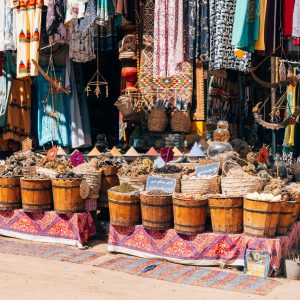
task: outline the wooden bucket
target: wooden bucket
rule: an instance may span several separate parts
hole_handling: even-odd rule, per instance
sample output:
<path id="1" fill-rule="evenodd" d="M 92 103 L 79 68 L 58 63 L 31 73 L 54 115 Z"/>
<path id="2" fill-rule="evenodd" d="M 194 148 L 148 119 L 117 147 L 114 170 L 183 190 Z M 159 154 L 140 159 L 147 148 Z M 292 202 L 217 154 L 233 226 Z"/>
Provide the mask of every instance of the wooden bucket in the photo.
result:
<path id="1" fill-rule="evenodd" d="M 201 233 L 205 231 L 206 212 L 207 202 L 207 198 L 205 198 L 200 195 L 191 195 L 187 198 L 183 194 L 173 193 L 173 202 L 174 224 L 174 228 L 177 233 L 186 234 L 197 234 Z"/>
<path id="2" fill-rule="evenodd" d="M 51 179 L 31 179 L 21 178 L 21 183 L 22 207 L 24 211 L 32 212 L 43 211 L 51 210 L 53 205 L 52 196 Z"/>
<path id="3" fill-rule="evenodd" d="M 153 176 L 163 178 L 171 178 L 176 179 L 176 184 L 175 191 L 176 193 L 180 193 L 181 191 L 181 179 L 182 175 L 181 173 L 165 174 L 158 174 L 154 173 L 150 176 Z"/>
<path id="4" fill-rule="evenodd" d="M 110 220 L 111 225 L 126 226 L 138 225 L 140 221 L 141 211 L 140 205 L 139 192 L 123 193 L 116 192 L 109 188 L 108 193 L 108 197 Z"/>
<path id="5" fill-rule="evenodd" d="M 141 192 L 140 196 L 141 202 L 142 224 L 146 229 L 159 230 L 166 230 L 172 228 L 173 224 L 173 215 L 172 196 L 171 194 L 165 195 L 148 195 L 148 192 Z"/>
<path id="6" fill-rule="evenodd" d="M 287 232 L 289 227 L 293 222 L 293 215 L 295 208 L 296 203 L 293 201 L 287 201 L 285 202 L 281 202 L 281 208 L 279 217 L 278 221 L 276 234 L 279 235 L 285 235 Z"/>
<path id="7" fill-rule="evenodd" d="M 0 177 L 0 210 L 9 210 L 20 209 L 22 206 L 21 194 L 20 181 L 20 177 L 11 177 L 13 178 L 5 177 Z"/>
<path id="8" fill-rule="evenodd" d="M 213 232 L 216 233 L 241 233 L 243 230 L 243 197 L 232 196 L 228 195 L 212 195 L 208 197 L 208 200 L 211 217 Z"/>
<path id="9" fill-rule="evenodd" d="M 113 187 L 121 185 L 120 184 L 119 179 L 117 175 L 119 169 L 118 167 L 110 166 L 105 166 L 103 167 L 102 168 L 102 177 L 100 193 L 99 197 L 98 206 L 103 208 L 108 208 L 108 190 Z"/>
<path id="10" fill-rule="evenodd" d="M 82 212 L 84 209 L 84 202 L 80 194 L 80 186 L 84 179 L 77 179 L 71 178 L 73 179 L 52 179 L 52 187 L 54 206 L 54 211 L 61 213 L 69 213 Z"/>
<path id="11" fill-rule="evenodd" d="M 262 200 L 255 200 L 244 198 L 244 232 L 250 235 L 257 236 L 270 237 L 274 237 L 276 230 L 280 213 L 281 206 L 281 202 L 274 202 Z"/>

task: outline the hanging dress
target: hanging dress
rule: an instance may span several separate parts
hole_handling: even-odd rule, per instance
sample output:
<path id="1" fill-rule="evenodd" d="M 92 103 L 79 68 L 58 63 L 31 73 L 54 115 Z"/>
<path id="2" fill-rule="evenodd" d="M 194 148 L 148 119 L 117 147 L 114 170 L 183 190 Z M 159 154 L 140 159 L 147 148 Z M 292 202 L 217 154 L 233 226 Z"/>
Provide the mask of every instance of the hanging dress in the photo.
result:
<path id="1" fill-rule="evenodd" d="M 153 77 L 169 77 L 178 74 L 178 67 L 180 63 L 184 62 L 184 47 L 183 36 L 184 32 L 183 23 L 183 0 L 156 0 L 155 3 L 154 26 L 154 40 L 153 63 Z"/>

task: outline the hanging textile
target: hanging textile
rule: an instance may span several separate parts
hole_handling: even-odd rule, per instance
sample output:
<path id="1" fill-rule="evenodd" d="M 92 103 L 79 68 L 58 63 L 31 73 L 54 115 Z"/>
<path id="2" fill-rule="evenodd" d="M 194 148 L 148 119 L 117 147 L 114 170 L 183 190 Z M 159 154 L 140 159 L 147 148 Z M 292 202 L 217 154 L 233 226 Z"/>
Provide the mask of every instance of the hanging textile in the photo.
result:
<path id="1" fill-rule="evenodd" d="M 156 0 L 155 3 L 154 28 L 154 41 L 153 64 L 153 77 L 169 77 L 178 74 L 178 65 L 184 61 L 183 28 L 183 0 Z"/>
<path id="2" fill-rule="evenodd" d="M 107 21 L 108 23 L 109 18 L 115 15 L 115 8 L 113 4 L 112 0 L 97 0 L 97 24 L 101 25 L 102 26 L 106 26 Z"/>
<path id="3" fill-rule="evenodd" d="M 293 15 L 295 3 L 295 0 L 283 0 L 282 8 L 283 10 L 283 35 L 286 37 L 288 37 L 292 35 L 293 27 Z"/>
<path id="4" fill-rule="evenodd" d="M 85 12 L 86 4 L 88 1 L 89 0 L 66 0 L 66 7 L 65 20 L 65 24 L 69 23 L 71 21 L 76 19 L 80 19 L 84 17 Z"/>
<path id="5" fill-rule="evenodd" d="M 118 49 L 118 39 L 117 30 L 115 22 L 115 18 L 111 17 L 107 21 L 106 26 L 98 26 L 98 31 L 95 32 L 95 48 L 99 47 L 99 51 L 102 52 Z"/>
<path id="6" fill-rule="evenodd" d="M 26 78 L 18 79 L 13 79 L 12 81 L 10 93 L 8 101 L 7 115 L 6 126 L 3 130 L 3 134 L 2 136 L 3 140 L 7 140 L 11 139 L 18 142 L 22 142 L 25 138 L 31 136 L 31 120 L 30 116 L 31 102 L 31 81 L 30 76 Z"/>
<path id="7" fill-rule="evenodd" d="M 2 52 L 6 50 L 16 50 L 16 46 L 15 21 L 15 11 L 11 8 L 10 4 L 11 3 L 6 0 L 0 0 L 0 52 Z"/>
<path id="8" fill-rule="evenodd" d="M 96 4 L 95 0 L 89 0 L 87 4 L 85 13 L 84 18 L 80 20 L 79 29 L 81 31 L 87 31 L 90 27 L 94 25 L 94 22 L 97 16 L 96 8 Z"/>
<path id="9" fill-rule="evenodd" d="M 197 59 L 203 62 L 207 62 L 209 59 L 209 23 L 208 25 L 209 17 L 209 13 L 208 0 L 190 0 L 186 3 L 187 5 L 187 12 L 189 17 L 188 22 L 188 47 L 189 59 Z"/>
<path id="10" fill-rule="evenodd" d="M 236 6 L 236 0 L 209 0 L 210 14 L 210 58 L 209 67 L 211 70 L 222 69 L 229 69 L 243 71 L 247 71 L 250 65 L 251 55 L 246 52 L 241 59 L 237 58 L 234 52 L 234 48 L 231 44 L 232 40 L 233 23 L 235 10 Z"/>
<path id="11" fill-rule="evenodd" d="M 287 117 L 288 117 L 295 112 L 296 102 L 296 87 L 292 85 L 289 85 L 287 89 L 287 113 L 286 111 Z M 285 130 L 284 143 L 284 147 L 286 148 L 290 148 L 294 146 L 295 132 L 295 125 L 288 125 Z M 296 68 L 293 73 L 293 71 L 289 71 L 288 77 L 296 76 Z"/>
<path id="12" fill-rule="evenodd" d="M 50 85 L 48 81 L 40 74 L 35 78 L 34 86 L 37 92 L 38 110 L 38 135 L 39 145 L 42 146 L 49 142 L 57 141 L 59 146 L 71 146 L 71 133 L 70 110 L 70 95 L 59 93 L 53 93 L 43 107 L 42 101 L 47 97 L 49 90 Z M 64 85 L 65 81 L 66 71 L 65 67 L 55 67 L 56 78 L 62 78 L 62 84 Z M 59 119 L 54 118 L 47 112 L 51 112 L 53 108 Z"/>
<path id="13" fill-rule="evenodd" d="M 260 51 L 265 51 L 265 20 L 266 16 L 267 2 L 269 0 L 260 0 L 260 4 L 259 21 L 259 29 L 258 38 L 255 45 L 255 50 Z"/>
<path id="14" fill-rule="evenodd" d="M 234 21 L 232 37 L 232 45 L 239 49 L 249 52 L 253 53 L 254 51 L 255 42 L 258 40 L 259 28 L 260 1 L 261 0 L 236 0 L 236 8 L 234 17 Z"/>
<path id="15" fill-rule="evenodd" d="M 59 28 L 62 23 L 64 23 L 65 19 L 65 11 L 64 0 L 50 0 L 48 4 L 46 22 L 46 30 L 48 35 L 51 36 L 59 33 Z"/>
<path id="16" fill-rule="evenodd" d="M 31 62 L 32 59 L 38 61 L 39 51 L 41 22 L 42 8 L 43 4 L 43 0 L 21 1 L 11 0 L 13 5 L 16 10 L 16 21 L 17 43 L 17 78 L 20 78 L 28 76 L 36 76 L 38 72 L 35 66 Z"/>
<path id="17" fill-rule="evenodd" d="M 0 75 L 0 127 L 5 127 L 6 125 L 6 120 L 8 101 L 10 93 L 12 81 L 12 76 L 14 72 L 15 74 L 15 68 L 12 57 L 11 52 L 8 51 L 4 53 L 3 58 L 3 64 L 1 70 L 3 73 L 1 77 Z"/>
<path id="18" fill-rule="evenodd" d="M 292 35 L 294 37 L 300 37 L 300 0 L 295 0 L 294 10 L 293 14 L 293 18 Z"/>
<path id="19" fill-rule="evenodd" d="M 94 51 L 94 29 L 92 25 L 88 30 L 84 31 L 80 31 L 79 27 L 78 20 L 74 20 L 73 22 L 73 26 L 71 32 L 71 39 L 69 43 L 69 58 L 76 62 L 82 62 L 82 63 L 90 61 L 96 58 Z"/>

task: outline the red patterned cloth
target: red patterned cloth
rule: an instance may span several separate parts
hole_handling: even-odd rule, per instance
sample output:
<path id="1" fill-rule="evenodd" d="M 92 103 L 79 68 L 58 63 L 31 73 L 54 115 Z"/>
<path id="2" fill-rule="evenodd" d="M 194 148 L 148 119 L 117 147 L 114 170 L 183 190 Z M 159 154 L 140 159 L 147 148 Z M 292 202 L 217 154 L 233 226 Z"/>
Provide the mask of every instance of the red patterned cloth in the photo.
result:
<path id="1" fill-rule="evenodd" d="M 96 229 L 91 215 L 89 212 L 69 214 L 59 214 L 53 211 L 32 213 L 25 212 L 22 210 L 0 210 L 0 233 L 1 235 L 25 239 L 30 240 L 75 245 L 81 247 L 88 242 L 88 238 L 96 234 Z"/>
<path id="2" fill-rule="evenodd" d="M 293 225 L 288 235 L 269 239 L 252 237 L 245 234 L 222 234 L 206 233 L 195 235 L 185 235 L 177 234 L 173 229 L 166 231 L 160 231 L 146 230 L 142 225 L 127 227 L 123 227 L 110 225 L 108 245 L 108 250 L 128 254 L 149 258 L 159 257 L 174 262 L 205 266 L 212 265 L 220 265 L 224 264 L 231 265 L 244 266 L 245 249 L 253 249 L 267 251 L 271 256 L 270 265 L 277 273 L 280 268 L 281 260 L 289 250 L 299 245 L 300 239 L 300 222 Z"/>

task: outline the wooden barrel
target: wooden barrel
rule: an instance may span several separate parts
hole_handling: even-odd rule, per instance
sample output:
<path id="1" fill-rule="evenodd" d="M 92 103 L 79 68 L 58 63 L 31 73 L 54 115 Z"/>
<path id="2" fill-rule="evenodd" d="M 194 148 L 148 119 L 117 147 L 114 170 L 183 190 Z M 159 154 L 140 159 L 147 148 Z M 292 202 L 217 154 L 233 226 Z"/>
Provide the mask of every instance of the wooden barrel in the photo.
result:
<path id="1" fill-rule="evenodd" d="M 208 200 L 211 217 L 213 232 L 216 233 L 241 233 L 243 230 L 243 197 L 234 196 L 226 195 L 213 195 L 208 197 Z"/>
<path id="2" fill-rule="evenodd" d="M 141 192 L 140 196 L 141 202 L 142 224 L 146 229 L 159 230 L 166 230 L 172 228 L 173 224 L 173 215 L 172 198 L 172 194 L 164 195 L 148 195 L 148 192 Z"/>
<path id="3" fill-rule="evenodd" d="M 69 213 L 80 212 L 84 210 L 84 202 L 80 195 L 80 187 L 83 179 L 75 179 L 52 179 L 52 187 L 54 206 L 54 211 L 61 213 Z"/>
<path id="4" fill-rule="evenodd" d="M 119 179 L 117 175 L 119 169 L 118 167 L 110 166 L 105 166 L 103 167 L 102 168 L 102 177 L 101 186 L 98 204 L 99 207 L 106 208 L 108 207 L 108 190 L 113 187 L 117 186 L 120 184 Z"/>
<path id="5" fill-rule="evenodd" d="M 191 195 L 187 198 L 182 194 L 175 193 L 172 198 L 173 200 L 174 227 L 175 231 L 182 234 L 196 234 L 204 232 L 205 229 L 206 213 L 207 202 L 208 204 L 207 198 L 205 198 L 200 195 Z"/>
<path id="6" fill-rule="evenodd" d="M 276 234 L 279 235 L 285 235 L 287 232 L 289 227 L 293 222 L 293 215 L 295 208 L 296 203 L 293 201 L 288 201 L 284 202 L 281 202 L 281 208 L 277 226 Z"/>
<path id="7" fill-rule="evenodd" d="M 52 193 L 51 180 L 49 179 L 28 179 L 22 178 L 21 181 L 22 209 L 25 211 L 31 212 L 51 210 L 53 205 L 52 197 Z"/>
<path id="8" fill-rule="evenodd" d="M 22 206 L 21 194 L 20 181 L 20 177 L 11 177 L 13 178 L 5 177 L 1 177 L 0 180 L 0 210 L 9 210 L 20 209 Z"/>
<path id="9" fill-rule="evenodd" d="M 262 200 L 255 200 L 244 198 L 244 232 L 250 235 L 257 236 L 270 237 L 274 237 L 276 230 L 278 222 L 281 206 L 281 202 L 274 202 Z"/>
<path id="10" fill-rule="evenodd" d="M 140 204 L 139 192 L 123 193 L 116 192 L 109 188 L 108 192 L 110 221 L 111 225 L 126 226 L 138 225 L 140 222 L 141 211 Z"/>

